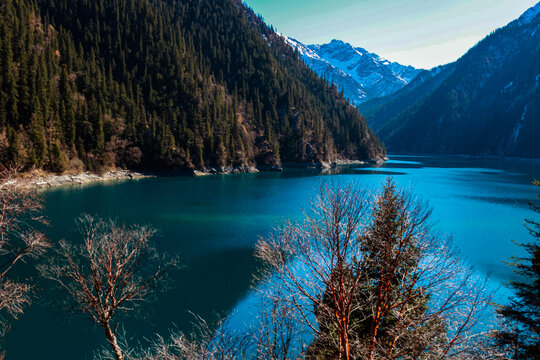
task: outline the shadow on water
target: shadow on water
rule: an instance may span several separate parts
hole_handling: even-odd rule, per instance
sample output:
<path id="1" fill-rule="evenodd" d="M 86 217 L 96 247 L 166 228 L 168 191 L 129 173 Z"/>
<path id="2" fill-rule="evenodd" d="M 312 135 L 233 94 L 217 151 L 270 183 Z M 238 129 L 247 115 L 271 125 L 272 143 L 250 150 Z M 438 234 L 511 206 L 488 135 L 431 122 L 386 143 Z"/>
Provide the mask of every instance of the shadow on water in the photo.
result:
<path id="1" fill-rule="evenodd" d="M 186 267 L 180 270 L 174 277 L 175 285 L 173 289 L 159 297 L 158 301 L 153 304 L 152 309 L 171 309 L 166 313 L 158 311 L 153 311 L 152 322 L 156 330 L 171 327 L 171 319 L 174 319 L 175 328 L 182 331 L 191 331 L 192 313 L 207 319 L 211 318 L 218 314 L 225 314 L 232 310 L 238 300 L 246 295 L 250 287 L 251 278 L 256 269 L 256 262 L 251 249 L 229 249 L 222 251 L 208 254 L 186 263 Z"/>
<path id="2" fill-rule="evenodd" d="M 507 198 L 492 196 L 466 196 L 465 198 L 478 201 L 504 205 L 526 209 L 530 209 L 532 203 L 539 205 L 537 200 L 536 202 L 525 199 L 511 198 Z"/>
<path id="3" fill-rule="evenodd" d="M 148 345 L 148 340 L 155 339 L 157 333 L 167 336 L 170 330 L 191 332 L 195 314 L 205 319 L 211 320 L 228 313 L 232 310 L 239 299 L 245 297 L 250 287 L 251 277 L 257 267 L 251 249 L 228 249 L 222 251 L 209 253 L 182 263 L 183 267 L 170 273 L 170 288 L 164 292 L 158 293 L 148 302 L 143 304 L 135 313 L 123 318 L 117 318 L 128 334 L 128 342 L 131 346 Z M 7 340 L 9 358 L 26 359 L 92 359 L 95 352 L 108 345 L 104 339 L 103 330 L 89 320 L 77 313 L 67 314 L 59 302 L 60 296 L 48 282 L 40 282 L 40 291 L 42 298 L 28 310 L 17 322 L 13 322 L 13 328 Z M 25 337 L 15 336 L 20 330 L 24 331 Z M 28 346 L 28 338 L 32 338 L 32 346 Z"/>

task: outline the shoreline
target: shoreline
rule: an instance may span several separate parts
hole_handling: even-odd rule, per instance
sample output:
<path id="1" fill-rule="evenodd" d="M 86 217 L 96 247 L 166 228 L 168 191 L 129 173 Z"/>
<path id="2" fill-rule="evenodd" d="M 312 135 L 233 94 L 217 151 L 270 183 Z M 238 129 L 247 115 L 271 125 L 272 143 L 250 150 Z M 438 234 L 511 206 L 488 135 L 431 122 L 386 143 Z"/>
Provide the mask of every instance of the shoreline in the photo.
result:
<path id="1" fill-rule="evenodd" d="M 41 174 L 23 173 L 22 176 L 13 179 L 9 182 L 17 188 L 28 189 L 47 189 L 65 186 L 83 185 L 95 183 L 102 183 L 116 181 L 136 180 L 139 179 L 155 177 L 155 176 L 128 170 L 111 170 L 100 174 L 87 171 L 73 175 L 69 174 L 58 175 L 54 174 Z"/>
<path id="2" fill-rule="evenodd" d="M 376 160 L 359 160 L 339 159 L 328 162 L 321 161 L 308 163 L 308 162 L 283 162 L 283 168 L 306 168 L 325 169 L 329 169 L 336 168 L 341 166 L 360 165 L 371 165 L 382 164 L 390 159 L 386 156 Z"/>
<path id="3" fill-rule="evenodd" d="M 191 175 L 194 177 L 198 177 L 216 175 L 227 175 L 231 174 L 252 173 L 258 173 L 262 171 L 255 167 L 251 166 L 231 167 L 233 166 L 224 166 L 222 167 L 208 167 L 201 169 L 193 169 Z"/>
<path id="4" fill-rule="evenodd" d="M 419 153 L 394 153 L 387 156 L 416 157 L 436 157 L 449 158 L 464 159 L 481 160 L 504 161 L 524 162 L 531 163 L 540 163 L 540 158 L 522 157 L 503 156 L 493 155 L 477 155 L 455 154 Z"/>
<path id="5" fill-rule="evenodd" d="M 75 174 L 65 174 L 59 175 L 50 173 L 38 172 L 21 173 L 19 177 L 12 179 L 9 183 L 17 188 L 26 189 L 48 189 L 66 186 L 85 185 L 95 183 L 104 183 L 116 181 L 124 181 L 158 177 L 159 174 L 151 174 L 132 171 L 130 170 L 121 169 L 119 170 L 110 170 L 103 173 L 95 173 L 88 171 Z M 219 167 L 211 167 L 200 169 L 195 169 L 188 171 L 175 172 L 174 175 L 184 176 L 201 177 L 217 175 L 242 174 L 250 174 L 269 171 L 268 172 L 282 171 L 287 168 L 315 168 L 326 170 L 342 166 L 353 165 L 380 164 L 389 159 L 386 156 L 384 159 L 374 160 L 335 160 L 331 162 L 299 163 L 285 163 L 282 165 L 267 166 L 263 165 L 259 167 L 250 166 L 234 167 L 229 166 Z"/>

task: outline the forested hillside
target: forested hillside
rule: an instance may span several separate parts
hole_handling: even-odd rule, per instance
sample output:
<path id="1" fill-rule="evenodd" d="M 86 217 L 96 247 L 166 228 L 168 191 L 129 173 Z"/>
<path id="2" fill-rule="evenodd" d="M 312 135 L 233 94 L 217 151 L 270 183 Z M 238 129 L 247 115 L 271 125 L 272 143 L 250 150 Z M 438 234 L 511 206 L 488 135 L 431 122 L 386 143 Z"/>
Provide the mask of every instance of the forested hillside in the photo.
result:
<path id="1" fill-rule="evenodd" d="M 484 155 L 540 158 L 540 2 L 513 22 L 489 35 L 455 63 L 445 67 L 424 83 L 417 87 L 413 82 L 397 93 L 381 101 L 379 105 L 361 108 L 372 126 L 376 127 L 377 133 L 391 152 Z"/>
<path id="2" fill-rule="evenodd" d="M 321 162 L 340 158 L 379 159 L 385 152 L 358 111 L 349 104 L 334 87 L 330 87 L 307 67 L 287 44 L 250 11 L 235 0 L 5 0 L 0 6 L 0 162 L 55 171 L 124 167 L 149 169 L 200 168 L 211 166 L 234 166 L 279 165 L 282 161 Z"/>
<path id="3" fill-rule="evenodd" d="M 455 68 L 455 63 L 441 66 L 428 70 L 423 71 L 413 80 L 409 84 L 392 94 L 387 96 L 373 99 L 361 104 L 356 106 L 360 111 L 368 120 L 368 125 L 376 132 L 388 122 L 388 120 L 393 118 L 405 109 L 427 96 L 452 74 Z"/>

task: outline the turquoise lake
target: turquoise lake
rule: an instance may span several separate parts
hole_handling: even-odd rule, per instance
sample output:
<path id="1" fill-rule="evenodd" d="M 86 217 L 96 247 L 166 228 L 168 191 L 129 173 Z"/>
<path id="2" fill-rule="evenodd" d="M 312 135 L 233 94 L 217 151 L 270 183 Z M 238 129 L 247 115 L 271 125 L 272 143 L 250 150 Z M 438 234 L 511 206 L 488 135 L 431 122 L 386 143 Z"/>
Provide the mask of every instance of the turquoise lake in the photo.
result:
<path id="1" fill-rule="evenodd" d="M 503 263 L 512 255 L 520 255 L 522 250 L 510 241 L 525 242 L 531 239 L 522 224 L 524 218 L 535 216 L 528 205 L 540 191 L 530 184 L 534 178 L 540 178 L 540 163 L 533 161 L 511 161 L 432 157 L 392 156 L 390 161 L 381 166 L 346 166 L 326 172 L 315 169 L 288 169 L 284 171 L 196 178 L 186 177 L 166 177 L 114 183 L 52 189 L 45 192 L 46 210 L 50 225 L 46 232 L 52 242 L 62 239 L 81 241 L 74 228 L 73 218 L 83 213 L 116 218 L 121 222 L 150 224 L 159 230 L 155 240 L 160 250 L 172 254 L 179 254 L 184 267 L 172 273 L 173 287 L 142 308 L 138 318 L 121 320 L 130 345 L 144 344 L 157 333 L 167 336 L 170 330 L 190 331 L 194 313 L 210 320 L 235 310 L 240 313 L 250 295 L 251 277 L 257 266 L 253 253 L 253 247 L 259 236 L 266 236 L 283 218 L 300 218 L 319 184 L 354 182 L 375 189 L 390 175 L 403 187 L 412 187 L 417 195 L 432 206 L 436 229 L 454 237 L 454 242 L 465 259 L 472 263 L 480 274 L 490 274 L 490 285 L 497 287 L 512 278 L 511 269 Z M 12 321 L 12 327 L 3 344 L 9 359 L 91 359 L 96 351 L 107 345 L 101 329 L 81 315 L 68 316 L 54 301 L 58 296 L 47 282 L 38 279 L 37 300 L 18 321 Z M 31 270 L 22 268 L 19 276 L 35 276 Z M 501 299 L 508 292 L 501 290 Z"/>

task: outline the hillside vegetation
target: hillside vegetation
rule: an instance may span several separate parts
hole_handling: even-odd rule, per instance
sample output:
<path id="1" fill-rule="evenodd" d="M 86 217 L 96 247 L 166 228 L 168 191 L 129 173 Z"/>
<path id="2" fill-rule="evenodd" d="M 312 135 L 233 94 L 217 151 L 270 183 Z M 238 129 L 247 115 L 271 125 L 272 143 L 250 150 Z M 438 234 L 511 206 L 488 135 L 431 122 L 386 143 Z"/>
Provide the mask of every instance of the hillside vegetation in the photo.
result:
<path id="1" fill-rule="evenodd" d="M 117 167 L 152 169 L 181 169 L 215 167 L 279 166 L 282 161 L 299 162 L 323 162 L 341 158 L 378 159 L 384 155 L 383 148 L 362 117 L 334 88 L 330 87 L 307 67 L 287 44 L 241 3 L 228 0 L 110 0 L 6 0 L 0 6 L 0 162 L 59 172 L 66 170 Z"/>
<path id="2" fill-rule="evenodd" d="M 504 156 L 540 158 L 540 51 L 540 3 L 521 17 L 486 37 L 455 63 L 434 69 L 419 77 L 394 95 L 365 104 L 360 109 L 392 153 L 462 154 L 480 156 Z"/>

